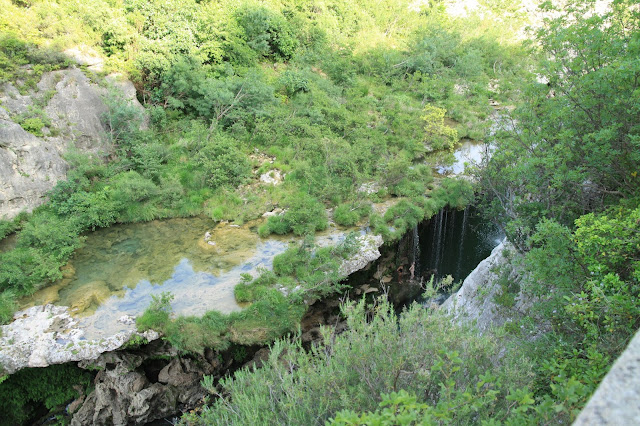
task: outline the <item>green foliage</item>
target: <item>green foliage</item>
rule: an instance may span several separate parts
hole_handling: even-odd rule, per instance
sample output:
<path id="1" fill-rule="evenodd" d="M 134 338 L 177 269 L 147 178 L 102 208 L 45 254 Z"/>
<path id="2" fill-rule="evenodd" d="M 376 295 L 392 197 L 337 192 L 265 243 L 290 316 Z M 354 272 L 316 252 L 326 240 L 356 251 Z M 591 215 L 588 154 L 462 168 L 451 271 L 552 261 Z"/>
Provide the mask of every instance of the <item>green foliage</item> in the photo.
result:
<path id="1" fill-rule="evenodd" d="M 290 97 L 300 92 L 308 92 L 310 89 L 309 76 L 307 72 L 300 71 L 296 70 L 286 70 L 281 74 L 279 78 L 279 82 L 282 86 L 285 94 Z"/>
<path id="2" fill-rule="evenodd" d="M 272 347 L 269 360 L 257 371 L 241 370 L 231 377 L 222 380 L 222 388 L 217 399 L 197 416 L 192 414 L 184 416 L 183 421 L 190 424 L 244 424 L 248 423 L 281 424 L 324 424 L 344 409 L 375 410 L 382 400 L 384 405 L 397 403 L 407 409 L 401 413 L 408 415 L 424 409 L 435 421 L 460 423 L 487 420 L 493 416 L 515 416 L 527 411 L 532 401 L 530 395 L 522 385 L 530 378 L 526 368 L 527 360 L 503 358 L 498 366 L 492 362 L 498 343 L 488 338 L 479 338 L 473 331 L 452 325 L 446 317 L 425 311 L 416 304 L 398 317 L 387 302 L 380 300 L 373 315 L 366 314 L 363 302 L 357 304 L 349 303 L 344 307 L 349 328 L 343 334 L 333 335 L 330 330 L 323 330 L 324 343 L 306 352 L 298 342 L 277 341 Z M 336 417 L 347 424 L 358 424 L 353 413 L 344 411 Z M 387 410 L 386 415 L 399 415 L 397 411 Z M 383 415 L 384 409 L 371 416 Z M 420 395 L 415 400 L 410 395 Z"/>
<path id="3" fill-rule="evenodd" d="M 179 317 L 173 321 L 169 322 L 162 331 L 166 340 L 174 347 L 183 352 L 204 354 L 205 348 L 212 348 L 215 350 L 224 350 L 229 346 L 229 342 L 226 336 L 228 325 L 228 319 L 224 315 L 214 311 L 210 311 L 201 318 L 191 317 Z"/>
<path id="4" fill-rule="evenodd" d="M 236 146 L 232 139 L 224 135 L 220 135 L 200 149 L 195 160 L 198 165 L 203 168 L 206 182 L 209 187 L 213 189 L 221 187 L 227 187 L 234 188 L 247 181 L 250 174 L 251 167 L 246 157 Z"/>
<path id="5" fill-rule="evenodd" d="M 13 318 L 13 314 L 18 307 L 15 294 L 12 290 L 7 290 L 0 293 L 0 324 L 5 324 L 10 322 Z"/>
<path id="6" fill-rule="evenodd" d="M 237 19 L 240 26 L 244 29 L 244 33 L 247 45 L 254 51 L 262 56 L 283 60 L 290 59 L 293 55 L 298 45 L 298 41 L 294 35 L 293 30 L 283 16 L 264 7 L 246 6 L 237 11 Z"/>
<path id="7" fill-rule="evenodd" d="M 416 395 L 411 395 L 402 389 L 398 392 L 392 392 L 389 394 L 382 394 L 379 408 L 374 412 L 369 412 L 359 415 L 352 411 L 341 411 L 336 413 L 336 417 L 329 422 L 329 424 L 336 425 L 353 425 L 353 426 L 365 424 L 388 425 L 408 425 L 421 424 L 426 425 L 431 424 L 434 420 L 432 416 L 425 413 L 429 406 L 425 404 L 418 403 Z"/>
<path id="8" fill-rule="evenodd" d="M 337 224 L 344 226 L 354 226 L 363 218 L 369 215 L 372 209 L 370 205 L 353 204 L 349 203 L 344 203 L 336 206 L 334 213 L 334 219 Z"/>
<path id="9" fill-rule="evenodd" d="M 103 98 L 103 101 L 107 107 L 107 111 L 102 115 L 101 119 L 107 131 L 106 135 L 110 143 L 117 149 L 121 156 L 129 156 L 132 145 L 143 122 L 144 114 L 132 101 L 125 99 L 120 91 L 112 87 Z"/>
<path id="10" fill-rule="evenodd" d="M 36 413 L 36 409 L 43 406 L 48 410 L 52 410 L 80 396 L 76 388 L 77 384 L 86 390 L 92 381 L 92 374 L 71 364 L 64 364 L 60 365 L 54 365 L 44 368 L 28 368 L 15 373 L 0 383 L 0 408 L 3 413 L 2 424 L 21 424 L 30 419 L 30 416 Z"/>
<path id="11" fill-rule="evenodd" d="M 547 416 L 552 409 L 569 419 L 574 418 L 608 370 L 611 360 L 615 358 L 640 326 L 640 306 L 637 302 L 639 290 L 640 266 L 637 260 L 640 249 L 638 238 L 640 209 L 619 206 L 598 214 L 587 214 L 576 220 L 576 230 L 572 231 L 554 221 L 541 220 L 529 241 L 531 246 L 523 261 L 527 279 L 521 287 L 528 294 L 534 295 L 539 301 L 533 309 L 537 314 L 538 320 L 544 320 L 552 325 L 552 333 L 544 342 L 538 371 L 541 400 L 546 402 L 548 409 L 541 402 L 539 414 Z"/>
<path id="12" fill-rule="evenodd" d="M 26 220 L 26 214 L 23 213 L 18 215 L 12 220 L 0 220 L 0 241 L 9 235 L 17 231 L 21 228 L 23 220 Z"/>
<path id="13" fill-rule="evenodd" d="M 426 135 L 426 140 L 432 150 L 440 150 L 444 149 L 453 150 L 455 144 L 458 140 L 458 136 L 456 130 L 445 125 L 444 120 L 445 110 L 431 105 L 426 105 L 423 111 L 424 115 L 422 117 L 425 123 L 424 128 Z"/>
<path id="14" fill-rule="evenodd" d="M 8 82 L 16 84 L 19 79 L 18 89 L 24 94 L 31 89 L 35 89 L 43 73 L 47 71 L 51 71 L 69 66 L 69 60 L 61 53 L 49 48 L 42 48 L 21 38 L 18 34 L 3 31 L 0 35 L 0 83 Z M 29 71 L 24 66 L 29 64 L 35 65 Z M 39 131 L 41 127 L 37 129 Z"/>
<path id="15" fill-rule="evenodd" d="M 149 306 L 140 317 L 136 319 L 137 328 L 143 331 L 150 330 L 162 331 L 169 321 L 172 310 L 171 303 L 174 297 L 171 293 L 163 292 L 159 295 L 152 295 L 152 301 Z"/>
<path id="16" fill-rule="evenodd" d="M 134 334 L 121 347 L 123 349 L 136 349 L 140 347 L 149 343 L 147 339 L 140 335 L 136 334 Z"/>
<path id="17" fill-rule="evenodd" d="M 591 14 L 592 2 L 576 2 L 560 12 L 537 32 L 537 38 L 545 58 L 537 71 L 549 84 L 532 83 L 526 92 L 526 101 L 512 116 L 503 118 L 507 131 L 500 135 L 493 155 L 482 177 L 487 214 L 503 223 L 510 239 L 523 251 L 526 247 L 526 241 L 542 218 L 552 219 L 570 227 L 582 213 L 606 208 L 621 199 L 636 196 L 640 188 L 638 173 L 640 168 L 639 129 L 634 122 L 640 107 L 637 97 L 627 95 L 636 91 L 639 72 L 637 32 L 640 27 L 640 19 L 628 1 L 617 2 L 604 14 Z M 553 8 L 549 1 L 544 7 Z"/>
<path id="18" fill-rule="evenodd" d="M 28 118 L 21 122 L 20 124 L 23 129 L 37 136 L 41 137 L 43 136 L 42 129 L 45 125 L 43 121 L 39 118 Z"/>
<path id="19" fill-rule="evenodd" d="M 297 235 L 303 235 L 326 229 L 328 225 L 327 215 L 324 206 L 313 197 L 305 193 L 300 192 L 292 196 L 286 201 L 288 208 L 285 213 L 277 216 L 273 216 L 269 218 L 266 224 L 260 227 L 259 232 L 262 237 L 272 233 L 283 235 L 292 232 Z"/>

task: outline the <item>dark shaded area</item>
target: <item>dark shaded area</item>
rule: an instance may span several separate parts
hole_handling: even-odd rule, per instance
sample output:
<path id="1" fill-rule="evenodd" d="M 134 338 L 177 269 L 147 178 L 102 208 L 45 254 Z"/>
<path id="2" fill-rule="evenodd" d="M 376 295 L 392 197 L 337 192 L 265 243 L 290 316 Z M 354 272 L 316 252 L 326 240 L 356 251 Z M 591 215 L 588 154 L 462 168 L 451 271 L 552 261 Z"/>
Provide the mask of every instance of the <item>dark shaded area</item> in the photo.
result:
<path id="1" fill-rule="evenodd" d="M 74 362 L 60 365 L 54 365 L 44 368 L 29 368 L 21 370 L 13 374 L 0 384 L 0 425 L 41 424 L 46 422 L 68 403 L 79 396 L 82 389 L 86 390 L 95 376 L 92 372 L 80 369 Z"/>
<path id="2" fill-rule="evenodd" d="M 419 225 L 417 231 L 417 240 L 414 244 L 418 247 L 419 252 L 415 257 L 420 260 L 416 267 L 415 275 L 427 278 L 434 274 L 437 280 L 451 274 L 455 281 L 463 280 L 482 260 L 489 256 L 493 248 L 497 246 L 504 237 L 496 226 L 483 220 L 474 207 L 469 207 L 464 210 L 459 210 L 448 208 L 443 209 L 429 220 Z"/>

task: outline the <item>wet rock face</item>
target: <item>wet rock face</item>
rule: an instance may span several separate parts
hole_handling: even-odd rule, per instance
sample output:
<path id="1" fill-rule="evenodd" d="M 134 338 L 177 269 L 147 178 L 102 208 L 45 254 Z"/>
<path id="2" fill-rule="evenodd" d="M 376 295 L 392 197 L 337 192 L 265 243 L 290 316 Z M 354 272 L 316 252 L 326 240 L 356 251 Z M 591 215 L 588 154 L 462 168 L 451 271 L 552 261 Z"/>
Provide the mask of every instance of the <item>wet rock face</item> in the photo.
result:
<path id="1" fill-rule="evenodd" d="M 82 404 L 72 417 L 71 425 L 133 425 L 142 424 L 171 415 L 186 407 L 193 407 L 207 394 L 200 384 L 203 375 L 220 374 L 222 365 L 215 359 L 210 360 L 203 356 L 196 359 L 177 357 L 175 351 L 167 346 L 160 345 L 145 351 L 144 355 L 128 352 L 117 352 L 104 354 L 94 361 L 79 363 L 82 368 L 100 369 L 94 381 L 95 389 L 91 394 L 74 402 L 75 406 Z M 146 371 L 143 364 L 155 358 L 165 364 L 156 376 Z M 164 359 L 174 357 L 169 360 Z"/>
<path id="2" fill-rule="evenodd" d="M 72 145 L 83 152 L 95 154 L 108 153 L 111 149 L 104 137 L 106 130 L 101 121 L 101 116 L 108 110 L 102 98 L 108 90 L 94 83 L 80 69 L 72 68 L 59 71 L 44 73 L 35 91 L 27 95 L 21 95 L 15 86 L 6 84 L 0 88 L 0 184 L 0 218 L 8 219 L 25 210 L 30 211 L 44 201 L 47 192 L 53 188 L 58 180 L 65 178 L 68 166 L 62 155 Z M 18 115 L 28 112 L 30 108 L 42 110 L 51 123 L 50 129 L 55 131 L 43 130 L 44 136 L 40 137 L 26 131 L 17 123 Z M 135 98 L 135 90 L 130 82 L 109 78 L 111 84 L 139 108 L 143 108 Z"/>

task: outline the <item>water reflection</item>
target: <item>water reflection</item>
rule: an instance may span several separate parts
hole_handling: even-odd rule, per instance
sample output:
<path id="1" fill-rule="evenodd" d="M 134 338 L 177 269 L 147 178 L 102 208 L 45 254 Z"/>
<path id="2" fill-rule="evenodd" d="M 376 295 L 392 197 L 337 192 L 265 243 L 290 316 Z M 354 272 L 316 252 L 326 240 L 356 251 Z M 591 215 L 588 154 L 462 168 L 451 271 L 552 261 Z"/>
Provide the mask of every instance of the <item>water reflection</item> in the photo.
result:
<path id="1" fill-rule="evenodd" d="M 23 307 L 48 303 L 70 306 L 73 314 L 79 317 L 89 339 L 132 328 L 117 321 L 124 315 L 140 315 L 151 301 L 151 296 L 171 291 L 176 296 L 171 306 L 178 315 L 200 315 L 213 309 L 226 313 L 240 309 L 233 296 L 233 288 L 239 282 L 241 273 L 258 274 L 258 268 L 271 268 L 274 256 L 287 250 L 288 240 L 281 238 L 260 239 L 251 229 L 251 224 L 240 227 L 226 224 L 217 225 L 208 218 L 175 219 L 138 224 L 120 225 L 90 233 L 85 246 L 77 251 L 64 269 L 65 278 L 22 301 Z"/>
<path id="2" fill-rule="evenodd" d="M 464 173 L 466 164 L 473 165 L 480 164 L 486 154 L 487 146 L 485 143 L 476 141 L 469 139 L 462 139 L 456 147 L 452 157 L 446 158 L 439 161 L 436 167 L 436 173 L 443 175 L 458 175 Z"/>

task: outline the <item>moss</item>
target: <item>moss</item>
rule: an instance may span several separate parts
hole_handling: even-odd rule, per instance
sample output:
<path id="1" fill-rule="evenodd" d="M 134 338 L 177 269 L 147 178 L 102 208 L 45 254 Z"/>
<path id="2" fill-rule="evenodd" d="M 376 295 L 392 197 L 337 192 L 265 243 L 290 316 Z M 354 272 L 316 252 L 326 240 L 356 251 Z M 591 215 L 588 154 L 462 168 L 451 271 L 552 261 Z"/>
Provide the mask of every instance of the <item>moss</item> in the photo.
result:
<path id="1" fill-rule="evenodd" d="M 12 425 L 24 423 L 43 408 L 50 411 L 80 396 L 76 388 L 76 384 L 86 390 L 90 385 L 93 375 L 89 372 L 79 368 L 72 364 L 64 364 L 40 368 L 24 369 L 10 376 L 0 383 L 0 412 L 2 412 L 2 424 Z"/>

